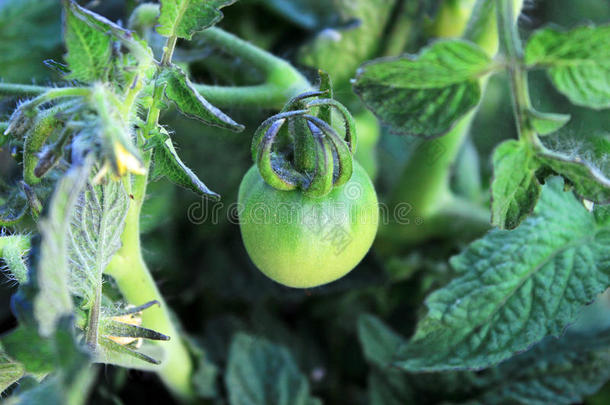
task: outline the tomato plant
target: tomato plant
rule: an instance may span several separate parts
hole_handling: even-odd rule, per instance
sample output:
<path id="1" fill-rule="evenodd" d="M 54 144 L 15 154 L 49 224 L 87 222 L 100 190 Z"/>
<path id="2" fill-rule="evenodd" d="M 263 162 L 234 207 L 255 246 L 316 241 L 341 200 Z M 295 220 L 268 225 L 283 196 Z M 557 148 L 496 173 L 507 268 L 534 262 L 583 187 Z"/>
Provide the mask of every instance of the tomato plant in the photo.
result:
<path id="1" fill-rule="evenodd" d="M 610 4 L 604 0 L 333 0 L 166 0 L 152 1 L 0 0 L 0 268 L 5 281 L 0 288 L 0 394 L 10 404 L 190 403 L 244 405 L 317 404 L 606 404 L 610 397 L 610 166 L 610 25 Z"/>

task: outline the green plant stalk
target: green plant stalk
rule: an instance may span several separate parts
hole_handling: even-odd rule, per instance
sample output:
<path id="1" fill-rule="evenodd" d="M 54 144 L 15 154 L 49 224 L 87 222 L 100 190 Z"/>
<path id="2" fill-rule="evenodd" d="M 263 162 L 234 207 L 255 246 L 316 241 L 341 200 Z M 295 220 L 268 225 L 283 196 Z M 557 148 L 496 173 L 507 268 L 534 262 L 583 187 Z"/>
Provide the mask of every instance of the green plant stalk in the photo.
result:
<path id="1" fill-rule="evenodd" d="M 451 168 L 469 132 L 470 126 L 476 113 L 476 109 L 464 116 L 446 135 L 436 139 L 423 142 L 436 143 L 430 146 L 439 153 L 437 157 L 432 153 L 415 152 L 404 167 L 403 172 L 395 187 L 395 191 L 390 202 L 390 214 L 399 203 L 408 203 L 411 207 L 410 217 L 420 225 L 401 225 L 391 222 L 388 227 L 381 229 L 382 240 L 406 243 L 415 243 L 439 234 L 446 234 L 447 229 L 452 227 L 452 218 L 445 213 L 450 212 L 466 221 L 470 218 L 470 225 L 477 229 L 486 229 L 489 225 L 489 214 L 482 216 L 483 210 L 480 206 L 456 199 L 450 189 Z M 498 51 L 498 35 L 494 10 L 484 6 L 491 3 L 479 0 L 473 9 L 468 24 L 459 23 L 465 27 L 464 37 L 482 47 L 491 57 Z M 521 10 L 523 0 L 507 0 L 513 2 L 515 9 Z M 436 24 L 437 35 L 443 35 L 442 25 Z M 483 91 L 484 91 L 488 76 L 480 78 Z M 453 7 L 453 3 L 449 2 L 443 5 Z M 456 23 L 446 20 L 443 24 Z"/>
<path id="2" fill-rule="evenodd" d="M 36 96 L 41 94 L 47 91 L 52 89 L 52 87 L 39 86 L 35 85 L 31 85 L 8 83 L 4 83 L 0 82 L 0 96 Z"/>
<path id="3" fill-rule="evenodd" d="M 517 28 L 514 22 L 514 15 L 512 2 L 508 0 L 497 0 L 497 19 L 500 47 L 500 49 L 506 59 L 509 76 L 509 81 L 511 89 L 511 95 L 518 133 L 521 141 L 526 142 L 538 149 L 543 148 L 536 132 L 528 120 L 528 110 L 532 108 L 531 100 L 529 95 L 527 71 L 523 64 L 523 51 Z"/>
<path id="4" fill-rule="evenodd" d="M 139 224 L 142 204 L 146 193 L 147 175 L 135 176 L 133 186 L 129 185 L 129 192 L 133 197 L 127 215 L 124 232 L 121 237 L 122 246 L 107 268 L 106 273 L 114 278 L 121 292 L 126 300 L 136 306 L 156 299 L 161 305 L 151 307 L 142 313 L 143 326 L 170 336 L 170 341 L 159 343 L 164 349 L 165 357 L 159 368 L 158 373 L 166 385 L 181 398 L 188 399 L 194 395 L 191 379 L 193 371 L 192 359 L 177 329 L 173 324 L 170 312 L 143 258 L 141 247 Z M 146 167 L 150 165 L 151 153 L 146 151 L 143 158 Z"/>
<path id="5" fill-rule="evenodd" d="M 263 84 L 251 86 L 231 87 L 200 84 L 195 84 L 195 88 L 211 103 L 219 107 L 248 107 L 281 109 L 287 100 L 305 91 L 311 90 L 311 86 L 305 77 L 286 61 L 271 54 L 221 29 L 213 27 L 202 32 L 198 35 L 206 42 L 226 51 L 232 55 L 237 56 L 263 72 L 266 79 Z"/>
<path id="6" fill-rule="evenodd" d="M 177 329 L 173 323 L 171 314 L 143 258 L 141 247 L 139 223 L 142 205 L 145 197 L 152 152 L 148 151 L 143 154 L 143 165 L 147 170 L 147 174 L 134 176 L 133 185 L 128 175 L 124 183 L 128 192 L 133 198 L 130 204 L 126 219 L 125 228 L 121 237 L 122 246 L 106 269 L 106 273 L 114 278 L 125 299 L 132 304 L 139 305 L 155 300 L 159 302 L 160 306 L 153 306 L 142 313 L 143 326 L 170 336 L 170 341 L 160 343 L 164 349 L 165 356 L 158 370 L 158 374 L 164 382 L 175 394 L 184 399 L 192 398 L 194 394 L 192 383 L 193 364 L 187 348 Z M 153 101 L 149 110 L 143 134 L 139 137 L 140 147 L 143 142 L 143 138 L 148 137 L 158 123 L 160 112 L 158 105 L 163 93 L 162 86 L 156 86 L 153 92 Z M 160 66 L 165 66 L 170 64 L 177 38 L 168 38 Z M 132 106 L 126 105 L 123 111 L 127 113 L 132 110 Z M 133 102 L 134 97 L 128 95 L 125 102 Z"/>

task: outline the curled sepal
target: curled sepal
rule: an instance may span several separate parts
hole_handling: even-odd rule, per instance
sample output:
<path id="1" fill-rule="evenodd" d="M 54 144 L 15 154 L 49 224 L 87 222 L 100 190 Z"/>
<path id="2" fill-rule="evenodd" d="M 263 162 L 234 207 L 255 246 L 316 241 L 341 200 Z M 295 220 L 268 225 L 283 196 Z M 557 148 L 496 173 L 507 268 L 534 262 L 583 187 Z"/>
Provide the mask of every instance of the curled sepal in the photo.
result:
<path id="1" fill-rule="evenodd" d="M 305 187 L 303 187 L 305 194 L 312 197 L 318 197 L 323 196 L 329 193 L 333 186 L 333 155 L 330 141 L 325 137 L 320 129 L 315 126 L 311 121 L 307 121 L 315 146 L 316 169 L 310 183 Z"/>
<path id="2" fill-rule="evenodd" d="M 293 110 L 279 113 L 265 120 L 261 124 L 257 129 L 254 134 L 252 143 L 251 148 L 252 158 L 255 162 L 258 156 L 260 145 L 262 141 L 270 127 L 273 123 L 279 120 L 283 120 L 300 115 L 307 113 L 307 110 Z"/>
<path id="3" fill-rule="evenodd" d="M 299 183 L 298 178 L 295 171 L 290 168 L 288 162 L 273 157 L 272 147 L 277 135 L 286 119 L 280 119 L 273 122 L 265 133 L 260 143 L 256 160 L 257 165 L 260 173 L 263 178 L 268 184 L 277 189 L 286 191 L 295 189 Z"/>
<path id="4" fill-rule="evenodd" d="M 315 125 L 318 129 L 322 131 L 334 149 L 337 164 L 331 172 L 333 172 L 333 185 L 337 187 L 343 185 L 351 178 L 353 170 L 353 159 L 351 151 L 348 146 L 331 126 L 317 117 L 309 116 L 305 116 L 309 123 Z"/>
<path id="5" fill-rule="evenodd" d="M 321 108 L 326 107 L 330 107 L 336 109 L 341 115 L 343 119 L 345 128 L 345 141 L 348 143 L 351 153 L 355 152 L 357 143 L 357 139 L 355 127 L 355 123 L 352 116 L 347 109 L 347 108 L 337 101 L 333 99 L 318 99 L 310 101 L 306 104 L 306 108 L 310 108 L 318 106 Z"/>

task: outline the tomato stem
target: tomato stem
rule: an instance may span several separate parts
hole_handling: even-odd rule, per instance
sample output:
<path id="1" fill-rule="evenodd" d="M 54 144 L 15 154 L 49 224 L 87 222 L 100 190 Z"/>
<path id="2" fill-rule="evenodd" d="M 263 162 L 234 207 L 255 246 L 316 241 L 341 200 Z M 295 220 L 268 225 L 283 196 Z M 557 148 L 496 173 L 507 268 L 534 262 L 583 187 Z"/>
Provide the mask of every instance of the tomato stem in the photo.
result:
<path id="1" fill-rule="evenodd" d="M 219 107 L 249 107 L 281 109 L 289 99 L 299 94 L 312 89 L 311 85 L 303 75 L 288 62 L 219 28 L 212 27 L 199 34 L 207 43 L 218 47 L 234 56 L 238 57 L 260 70 L 265 75 L 265 82 L 259 85 L 235 87 L 220 86 L 201 84 L 195 84 L 196 89 L 210 102 Z"/>
<path id="2" fill-rule="evenodd" d="M 438 235 L 444 235 L 454 227 L 454 217 L 459 217 L 463 226 L 482 231 L 489 228 L 489 215 L 488 210 L 474 203 L 468 203 L 456 197 L 450 189 L 451 169 L 469 133 L 470 126 L 476 113 L 476 109 L 460 120 L 448 133 L 437 139 L 422 141 L 407 162 L 399 179 L 395 186 L 389 209 L 390 214 L 401 204 L 409 204 L 411 223 L 408 225 L 391 222 L 386 227 L 380 229 L 379 247 L 384 247 L 385 242 L 389 242 L 390 251 L 394 245 L 399 248 L 404 244 L 414 244 Z M 478 44 L 490 55 L 495 55 L 498 50 L 498 33 L 493 2 L 477 1 L 470 13 L 460 12 L 461 18 L 468 19 L 468 23 L 455 21 L 456 16 L 453 3 L 444 3 L 443 7 L 453 7 L 447 13 L 439 12 L 439 18 L 444 18 L 441 24 L 435 24 L 436 36 L 445 36 L 445 24 L 453 24 L 463 27 L 463 37 Z M 524 0 L 507 0 L 513 5 L 515 10 L 520 11 Z M 484 93 L 489 74 L 481 78 L 481 86 Z M 455 18 L 447 19 L 448 14 Z"/>

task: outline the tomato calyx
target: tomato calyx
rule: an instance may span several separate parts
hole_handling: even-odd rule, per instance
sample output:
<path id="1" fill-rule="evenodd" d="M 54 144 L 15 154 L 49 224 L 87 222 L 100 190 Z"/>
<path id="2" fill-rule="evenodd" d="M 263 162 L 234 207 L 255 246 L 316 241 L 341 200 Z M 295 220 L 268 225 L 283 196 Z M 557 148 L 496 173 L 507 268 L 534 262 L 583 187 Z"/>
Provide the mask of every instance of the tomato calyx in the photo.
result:
<path id="1" fill-rule="evenodd" d="M 319 197 L 326 195 L 335 187 L 345 184 L 351 177 L 353 170 L 353 155 L 356 144 L 355 124 L 353 118 L 345 106 L 332 98 L 332 90 L 329 77 L 326 73 L 320 71 L 321 81 L 320 90 L 303 93 L 288 101 L 281 112 L 265 120 L 255 132 L 251 149 L 253 159 L 266 183 L 277 189 L 286 191 L 300 189 L 308 196 Z M 336 111 L 343 122 L 344 131 L 340 134 L 331 124 L 331 110 Z"/>

